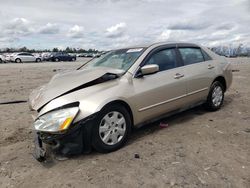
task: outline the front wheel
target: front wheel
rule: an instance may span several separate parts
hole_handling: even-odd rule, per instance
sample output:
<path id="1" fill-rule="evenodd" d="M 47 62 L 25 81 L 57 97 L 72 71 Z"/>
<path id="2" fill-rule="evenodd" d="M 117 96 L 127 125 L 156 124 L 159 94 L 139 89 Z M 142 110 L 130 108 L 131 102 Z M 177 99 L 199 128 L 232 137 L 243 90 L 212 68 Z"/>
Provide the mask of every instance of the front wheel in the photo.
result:
<path id="1" fill-rule="evenodd" d="M 205 104 L 206 108 L 211 111 L 215 111 L 221 108 L 222 105 L 224 100 L 224 91 L 225 91 L 223 86 L 219 81 L 215 81 L 214 83 L 213 81 L 212 87 L 211 85 L 210 91 L 208 95 L 207 100 Z"/>
<path id="2" fill-rule="evenodd" d="M 22 63 L 22 60 L 18 58 L 14 60 L 16 61 L 14 62 L 18 63 Z"/>
<path id="3" fill-rule="evenodd" d="M 42 59 L 38 58 L 37 57 L 36 62 L 41 62 L 41 60 Z"/>
<path id="4" fill-rule="evenodd" d="M 95 149 L 99 152 L 104 153 L 111 152 L 117 150 L 123 146 L 126 142 L 128 139 L 131 129 L 131 118 L 126 108 L 121 105 L 113 105 L 106 107 L 103 110 L 102 109 L 94 122 L 92 136 L 92 144 Z"/>

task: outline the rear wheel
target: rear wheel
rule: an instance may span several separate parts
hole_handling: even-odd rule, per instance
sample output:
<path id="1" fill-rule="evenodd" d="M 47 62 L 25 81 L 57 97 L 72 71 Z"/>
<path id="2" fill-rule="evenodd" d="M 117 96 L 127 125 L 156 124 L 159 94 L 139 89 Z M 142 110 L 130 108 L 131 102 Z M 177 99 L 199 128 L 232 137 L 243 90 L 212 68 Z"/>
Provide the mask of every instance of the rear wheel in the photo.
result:
<path id="1" fill-rule="evenodd" d="M 55 58 L 55 61 L 58 62 L 59 62 L 59 58 Z"/>
<path id="2" fill-rule="evenodd" d="M 17 63 L 22 63 L 22 60 L 18 58 L 14 61 Z"/>
<path id="3" fill-rule="evenodd" d="M 208 95 L 207 100 L 205 104 L 206 108 L 211 111 L 215 111 L 221 108 L 222 105 L 224 100 L 224 92 L 225 90 L 223 86 L 219 81 L 215 81 L 214 83 L 213 81 L 212 87 L 211 85 L 210 91 Z"/>
<path id="4" fill-rule="evenodd" d="M 105 107 L 99 114 L 94 122 L 94 125 L 92 135 L 92 144 L 95 149 L 100 152 L 105 153 L 114 151 L 120 148 L 125 144 L 128 139 L 131 129 L 131 119 L 129 114 L 125 107 L 121 105 L 113 105 L 111 106 Z"/>

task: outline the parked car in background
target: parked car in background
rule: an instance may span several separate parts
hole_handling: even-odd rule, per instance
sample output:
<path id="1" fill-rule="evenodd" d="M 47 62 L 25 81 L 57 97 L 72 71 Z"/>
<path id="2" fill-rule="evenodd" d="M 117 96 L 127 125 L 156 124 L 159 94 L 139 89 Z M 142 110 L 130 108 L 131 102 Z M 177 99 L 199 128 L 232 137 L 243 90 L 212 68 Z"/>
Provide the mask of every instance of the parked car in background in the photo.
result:
<path id="1" fill-rule="evenodd" d="M 61 52 L 54 52 L 53 54 L 52 52 L 48 60 L 51 61 L 57 61 L 55 62 L 62 61 L 76 61 L 76 55 L 71 55 L 67 53 Z"/>
<path id="2" fill-rule="evenodd" d="M 92 57 L 90 58 L 94 57 L 92 53 L 87 53 L 85 57 Z"/>
<path id="3" fill-rule="evenodd" d="M 219 110 L 223 104 L 224 94 L 230 86 L 232 82 L 232 74 L 231 67 L 226 58 L 217 55 L 208 49 L 199 45 L 188 43 L 158 43 L 154 44 L 138 46 L 120 49 L 111 51 L 99 58 L 91 61 L 74 71 L 60 74 L 53 77 L 49 83 L 38 89 L 33 92 L 30 97 L 30 105 L 31 109 L 37 111 L 37 117 L 35 118 L 34 127 L 37 132 L 36 143 L 37 153 L 36 157 L 39 161 L 44 158 L 45 148 L 43 148 L 43 143 L 50 145 L 58 153 L 65 155 L 70 155 L 90 151 L 91 147 L 100 152 L 112 152 L 122 147 L 128 139 L 132 127 L 137 127 L 174 113 L 177 113 L 192 107 L 203 104 L 208 110 L 213 111 Z"/>
<path id="4" fill-rule="evenodd" d="M 0 55 L 0 63 L 4 63 L 5 62 L 5 58 L 4 55 Z"/>
<path id="5" fill-rule="evenodd" d="M 10 61 L 18 63 L 27 62 L 40 62 L 42 61 L 41 57 L 37 57 L 30 53 L 26 52 L 23 52 L 19 53 L 15 53 L 10 56 Z"/>
<path id="6" fill-rule="evenodd" d="M 102 55 L 98 53 L 95 54 L 93 54 L 93 57 L 98 58 Z"/>
<path id="7" fill-rule="evenodd" d="M 83 54 L 78 54 L 77 57 L 86 57 L 87 54 L 85 53 L 81 53 Z"/>
<path id="8" fill-rule="evenodd" d="M 85 53 L 81 54 L 78 54 L 78 57 L 99 57 L 103 54 L 97 53 Z"/>
<path id="9" fill-rule="evenodd" d="M 8 53 L 4 55 L 5 62 L 9 62 L 11 59 L 10 58 L 11 54 Z"/>
<path id="10" fill-rule="evenodd" d="M 48 61 L 50 59 L 51 53 L 49 52 L 45 52 L 41 54 L 41 55 L 43 61 Z"/>

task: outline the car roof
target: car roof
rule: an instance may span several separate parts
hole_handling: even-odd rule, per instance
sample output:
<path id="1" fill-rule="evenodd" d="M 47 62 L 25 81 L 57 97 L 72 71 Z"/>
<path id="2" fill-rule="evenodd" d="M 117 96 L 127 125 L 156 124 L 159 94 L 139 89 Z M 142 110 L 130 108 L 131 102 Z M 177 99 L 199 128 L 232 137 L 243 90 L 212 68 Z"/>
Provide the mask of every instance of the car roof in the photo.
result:
<path id="1" fill-rule="evenodd" d="M 199 47 L 199 45 L 193 43 L 185 42 L 168 41 L 167 41 L 165 42 L 161 42 L 151 43 L 139 45 L 130 46 L 123 48 L 118 48 L 121 49 L 136 48 L 148 48 L 152 46 L 156 47 L 166 45 L 173 45 L 186 46 Z"/>

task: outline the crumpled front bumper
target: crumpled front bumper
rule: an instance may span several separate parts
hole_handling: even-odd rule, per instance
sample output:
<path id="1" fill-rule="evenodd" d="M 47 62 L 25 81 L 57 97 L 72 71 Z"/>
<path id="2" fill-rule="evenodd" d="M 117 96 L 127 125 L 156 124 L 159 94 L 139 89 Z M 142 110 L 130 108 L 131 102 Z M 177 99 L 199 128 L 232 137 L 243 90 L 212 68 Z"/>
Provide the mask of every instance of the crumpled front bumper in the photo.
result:
<path id="1" fill-rule="evenodd" d="M 70 156 L 85 153 L 89 153 L 91 150 L 91 140 L 93 119 L 95 118 L 95 114 L 75 124 L 71 125 L 72 128 L 63 133 L 59 134 L 55 134 L 43 132 L 38 132 L 40 131 L 35 132 L 34 141 L 35 147 L 34 152 L 33 154 L 34 158 L 40 162 L 46 161 L 46 160 L 52 153 L 56 155 L 65 156 Z M 47 147 L 44 146 L 46 145 Z"/>

